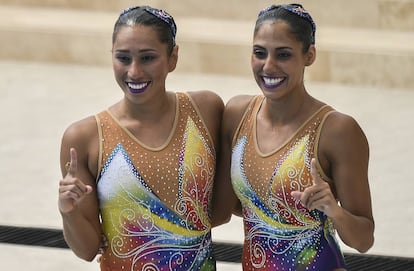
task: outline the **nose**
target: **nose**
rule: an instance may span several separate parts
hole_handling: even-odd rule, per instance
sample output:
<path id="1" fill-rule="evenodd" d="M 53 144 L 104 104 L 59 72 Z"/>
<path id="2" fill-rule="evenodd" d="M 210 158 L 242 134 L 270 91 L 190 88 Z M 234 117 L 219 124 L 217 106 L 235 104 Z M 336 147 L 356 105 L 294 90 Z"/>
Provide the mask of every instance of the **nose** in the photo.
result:
<path id="1" fill-rule="evenodd" d="M 265 60 L 264 62 L 263 71 L 266 72 L 274 72 L 277 68 L 277 62 L 272 56 L 268 56 Z"/>
<path id="2" fill-rule="evenodd" d="M 141 77 L 143 73 L 142 65 L 138 62 L 140 61 L 133 60 L 135 61 L 132 61 L 128 68 L 128 77 L 132 79 L 137 79 Z"/>

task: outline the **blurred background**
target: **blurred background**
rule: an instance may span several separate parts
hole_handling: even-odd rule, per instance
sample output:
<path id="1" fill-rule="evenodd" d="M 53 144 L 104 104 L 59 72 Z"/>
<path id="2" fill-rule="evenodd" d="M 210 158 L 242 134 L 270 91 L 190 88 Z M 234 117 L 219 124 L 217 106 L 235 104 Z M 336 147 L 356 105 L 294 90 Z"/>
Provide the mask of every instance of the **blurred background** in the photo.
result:
<path id="1" fill-rule="evenodd" d="M 251 73 L 250 60 L 252 36 L 255 19 L 261 9 L 271 4 L 290 3 L 286 1 L 243 0 L 209 1 L 187 0 L 174 1 L 162 0 L 143 1 L 60 0 L 0 0 L 0 177 L 1 181 L 0 214 L 0 225 L 61 229 L 61 220 L 57 208 L 58 183 L 60 178 L 59 162 L 60 140 L 64 130 L 71 122 L 99 112 L 120 99 L 122 94 L 113 77 L 111 62 L 111 38 L 113 25 L 120 11 L 126 7 L 146 4 L 166 10 L 174 16 L 178 27 L 177 42 L 180 47 L 178 68 L 168 77 L 168 90 L 183 91 L 207 89 L 217 92 L 225 102 L 234 95 L 260 93 Z M 369 174 L 376 228 L 374 245 L 368 254 L 392 256 L 414 257 L 414 200 L 412 194 L 414 190 L 413 168 L 414 136 L 414 0 L 408 0 L 310 0 L 294 2 L 302 3 L 316 21 L 317 27 L 316 36 L 317 60 L 306 72 L 306 86 L 311 94 L 356 119 L 367 135 L 371 150 Z M 6 270 L 98 270 L 97 262 L 87 263 L 76 258 L 70 250 L 0 243 L 0 261 Z M 234 216 L 231 222 L 213 230 L 213 240 L 240 244 L 244 238 L 241 219 Z M 219 262 L 219 270 L 241 270 L 241 265 Z M 345 252 L 356 252 L 341 244 Z"/>

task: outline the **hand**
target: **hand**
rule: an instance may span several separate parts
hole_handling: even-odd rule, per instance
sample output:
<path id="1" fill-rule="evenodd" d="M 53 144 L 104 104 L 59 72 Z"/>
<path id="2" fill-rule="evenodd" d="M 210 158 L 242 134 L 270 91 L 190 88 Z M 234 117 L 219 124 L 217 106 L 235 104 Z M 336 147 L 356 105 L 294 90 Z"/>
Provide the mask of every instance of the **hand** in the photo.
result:
<path id="1" fill-rule="evenodd" d="M 302 203 L 307 209 L 311 210 L 316 209 L 325 213 L 328 217 L 332 216 L 334 211 L 339 207 L 335 198 L 328 183 L 321 178 L 317 171 L 315 158 L 312 158 L 311 163 L 311 168 L 310 170 L 312 178 L 313 185 L 306 188 L 303 192 L 297 191 L 292 191 L 291 194 L 294 198 Z"/>
<path id="2" fill-rule="evenodd" d="M 68 213 L 72 211 L 76 207 L 77 203 L 93 190 L 90 185 L 85 185 L 81 180 L 76 177 L 78 169 L 77 164 L 77 153 L 75 149 L 71 147 L 70 152 L 70 162 L 66 176 L 60 181 L 59 186 L 59 209 L 61 213 Z"/>

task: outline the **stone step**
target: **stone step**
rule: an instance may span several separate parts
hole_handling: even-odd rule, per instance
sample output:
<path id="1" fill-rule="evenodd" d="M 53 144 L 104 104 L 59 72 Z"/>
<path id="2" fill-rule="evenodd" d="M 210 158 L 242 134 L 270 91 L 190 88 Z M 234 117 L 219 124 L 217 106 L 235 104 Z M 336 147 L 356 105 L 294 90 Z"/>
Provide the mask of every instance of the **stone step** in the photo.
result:
<path id="1" fill-rule="evenodd" d="M 0 59 L 22 60 L 93 65 L 111 65 L 111 38 L 113 25 L 118 15 L 114 12 L 71 10 L 48 8 L 28 8 L 8 6 L 0 6 L 0 35 L 2 39 L 2 49 L 0 53 Z M 384 87 L 414 89 L 414 78 L 412 74 L 414 67 L 414 32 L 378 31 L 379 30 L 330 27 L 319 27 L 317 34 L 317 60 L 307 71 L 306 80 L 318 82 L 331 82 L 352 85 L 380 86 Z M 176 17 L 178 28 L 177 42 L 180 46 L 178 70 L 182 72 L 209 73 L 243 76 L 251 76 L 250 59 L 253 22 L 246 20 L 242 21 L 184 17 Z"/>
<path id="2" fill-rule="evenodd" d="M 329 0 L 307 1 L 303 0 L 291 1 L 282 0 L 277 2 L 278 4 L 295 2 L 301 3 L 307 8 L 314 18 L 318 26 L 325 26 L 347 28 L 360 28 L 379 29 L 403 31 L 414 31 L 414 0 L 350 0 L 346 1 L 340 0 Z M 10 5 L 26 7 L 43 7 L 73 9 L 78 9 L 86 11 L 106 11 L 118 13 L 121 10 L 132 5 L 143 5 L 148 4 L 156 7 L 163 8 L 170 12 L 174 17 L 186 17 L 190 16 L 211 18 L 229 20 L 243 20 L 254 21 L 259 10 L 276 2 L 272 0 L 237 0 L 215 1 L 183 0 L 177 1 L 155 0 L 143 0 L 137 1 L 132 4 L 130 0 L 104 1 L 100 0 L 11 0 L 2 0 L 2 5 Z"/>

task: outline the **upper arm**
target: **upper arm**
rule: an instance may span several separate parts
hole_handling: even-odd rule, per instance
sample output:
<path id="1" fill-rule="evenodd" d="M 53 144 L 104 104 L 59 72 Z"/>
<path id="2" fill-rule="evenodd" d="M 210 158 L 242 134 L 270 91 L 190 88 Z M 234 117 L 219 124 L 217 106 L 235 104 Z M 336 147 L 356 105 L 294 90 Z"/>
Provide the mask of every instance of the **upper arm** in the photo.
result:
<path id="1" fill-rule="evenodd" d="M 320 143 L 318 151 L 322 167 L 334 183 L 336 193 L 341 206 L 353 214 L 359 216 L 363 216 L 373 221 L 372 214 L 371 198 L 368 179 L 369 145 L 366 136 L 359 125 L 352 117 L 336 112 L 328 117 L 324 126 L 321 132 Z"/>
<path id="2" fill-rule="evenodd" d="M 96 122 L 94 117 L 90 117 L 77 122 L 69 126 L 65 131 L 62 138 L 60 154 L 60 164 L 61 172 L 63 177 L 67 174 L 66 165 L 71 160 L 70 155 L 70 149 L 75 148 L 77 155 L 77 168 L 76 177 L 80 179 L 85 185 L 89 185 L 95 190 L 86 196 L 83 200 L 79 202 L 79 209 L 86 218 L 97 226 L 99 226 L 99 212 L 96 188 L 96 177 L 98 165 L 98 135 Z"/>
<path id="3" fill-rule="evenodd" d="M 214 186 L 213 203 L 213 223 L 219 225 L 228 221 L 234 211 L 238 212 L 239 202 L 233 190 L 230 171 L 231 164 L 232 144 L 232 140 L 252 96 L 238 96 L 233 98 L 227 103 L 223 114 L 220 139 L 221 141 L 221 146 L 218 161 L 217 172 Z"/>
<path id="4" fill-rule="evenodd" d="M 62 176 L 66 176 L 66 167 L 67 162 L 70 162 L 70 155 L 69 151 L 72 147 L 76 149 L 78 158 L 78 170 L 80 174 L 86 174 L 85 181 L 88 180 L 88 184 L 95 185 L 95 178 L 91 182 L 89 177 L 96 178 L 98 159 L 98 136 L 97 125 L 94 117 L 90 117 L 72 124 L 66 129 L 62 137 L 60 155 L 60 163 Z"/>

